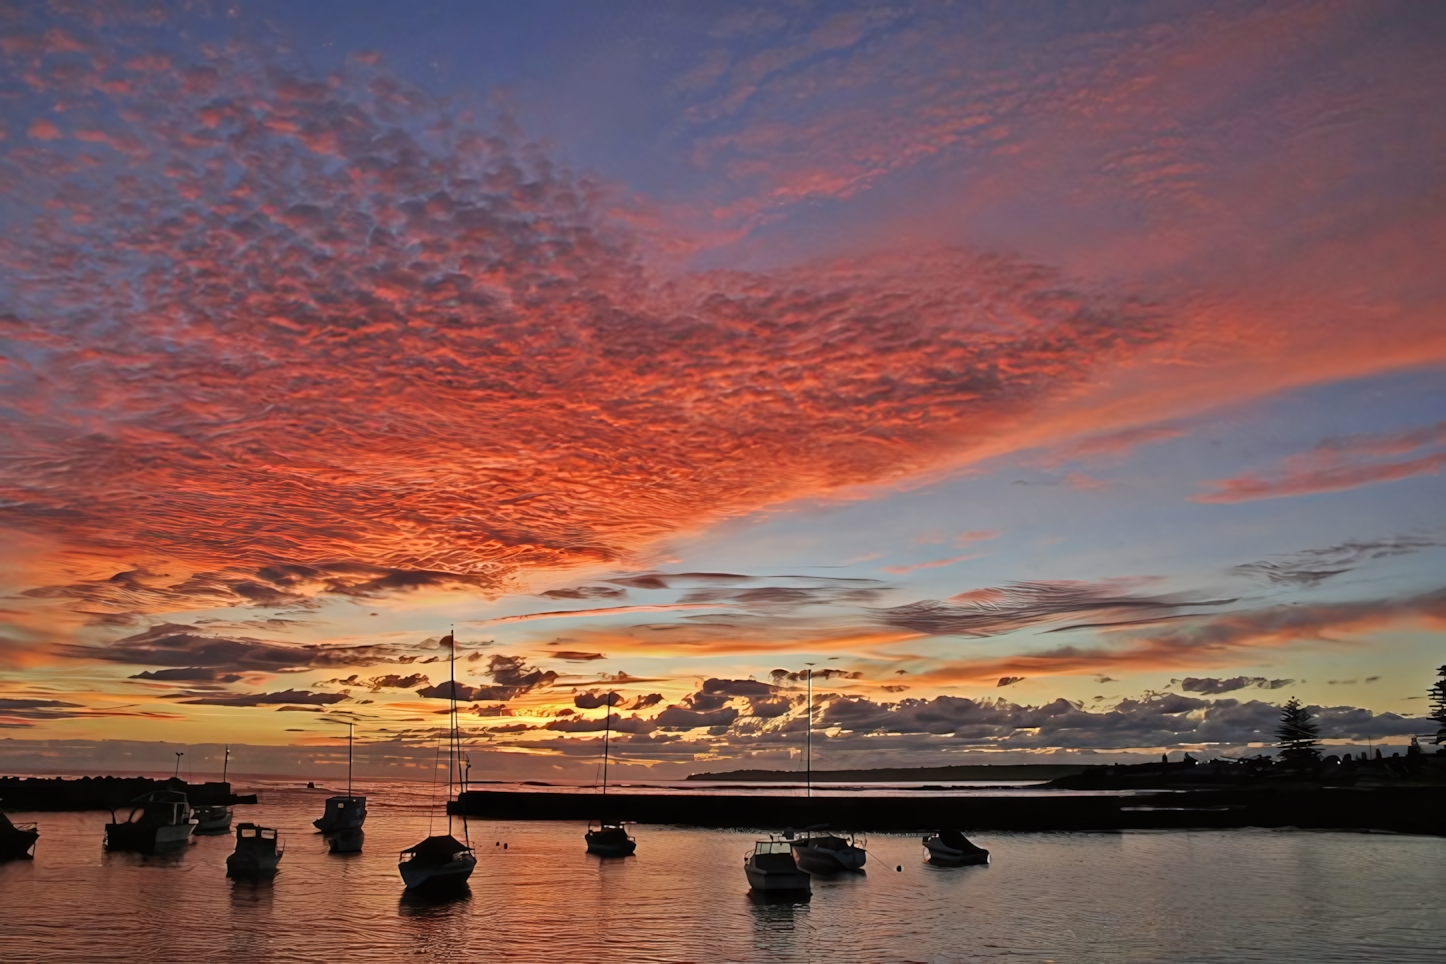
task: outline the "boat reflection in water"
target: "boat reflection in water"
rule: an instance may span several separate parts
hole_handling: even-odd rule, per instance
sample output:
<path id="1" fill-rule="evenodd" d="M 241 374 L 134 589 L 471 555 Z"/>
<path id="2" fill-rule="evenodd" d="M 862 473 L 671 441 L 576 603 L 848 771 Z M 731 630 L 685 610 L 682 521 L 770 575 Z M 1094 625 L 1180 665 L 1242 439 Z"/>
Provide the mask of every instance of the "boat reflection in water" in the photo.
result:
<path id="1" fill-rule="evenodd" d="M 476 859 L 469 842 L 463 843 L 451 835 L 452 809 L 447 807 L 448 833 L 440 835 L 430 835 L 419 843 L 401 852 L 398 868 L 407 890 L 454 890 L 465 885 L 476 864 Z M 455 635 L 450 633 L 440 641 L 451 649 L 451 679 L 449 685 L 449 714 L 450 730 L 448 750 L 448 801 L 452 801 L 455 787 L 454 774 L 460 773 L 460 736 L 457 721 L 455 671 Z M 465 816 L 461 825 L 466 837 L 467 827 Z"/>
<path id="2" fill-rule="evenodd" d="M 112 810 L 112 822 L 107 824 L 105 830 L 105 845 L 107 850 L 123 850 L 151 854 L 181 849 L 188 843 L 193 829 L 187 798 L 183 792 L 171 790 L 159 790 L 143 795 L 132 802 L 133 808 L 125 822 L 117 821 Z"/>
<path id="3" fill-rule="evenodd" d="M 19 859 L 32 859 L 39 834 L 36 823 L 13 824 L 5 814 L 0 813 L 0 861 Z"/>
<path id="4" fill-rule="evenodd" d="M 771 839 L 756 842 L 753 851 L 744 857 L 744 868 L 751 890 L 771 894 L 788 894 L 795 895 L 811 892 L 811 880 L 809 874 L 798 866 L 793 855 L 791 841 Z"/>
<path id="5" fill-rule="evenodd" d="M 362 851 L 366 833 L 359 826 L 326 834 L 325 839 L 330 853 L 337 854 L 343 854 L 358 853 Z"/>
<path id="6" fill-rule="evenodd" d="M 275 875 L 284 850 L 276 830 L 247 822 L 239 824 L 236 831 L 236 849 L 226 860 L 228 876 L 235 878 L 264 879 Z"/>
<path id="7" fill-rule="evenodd" d="M 987 865 L 990 861 L 989 851 L 972 843 L 957 829 L 945 829 L 923 839 L 923 844 L 927 852 L 929 863 L 944 866 Z"/>

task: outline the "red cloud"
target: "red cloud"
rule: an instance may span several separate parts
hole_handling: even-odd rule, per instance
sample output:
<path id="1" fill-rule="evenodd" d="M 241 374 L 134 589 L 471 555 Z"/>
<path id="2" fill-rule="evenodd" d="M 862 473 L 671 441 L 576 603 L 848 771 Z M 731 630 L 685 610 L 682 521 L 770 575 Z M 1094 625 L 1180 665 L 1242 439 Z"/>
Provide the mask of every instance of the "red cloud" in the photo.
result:
<path id="1" fill-rule="evenodd" d="M 377 590 L 411 585 L 499 587 L 514 568 L 620 560 L 654 537 L 800 494 L 888 478 L 940 459 L 1168 334 L 1154 310 L 1072 291 L 1066 280 L 1039 266 L 945 250 L 802 267 L 776 274 L 716 273 L 649 282 L 626 233 L 599 212 L 596 186 L 490 132 L 460 128 L 439 104 L 366 67 L 335 87 L 218 62 L 159 73 L 137 66 L 105 98 L 134 122 L 115 132 L 93 117 L 86 141 L 125 146 L 85 177 L 27 160 L 27 192 L 68 217 L 40 216 L 3 253 L 0 335 L 25 362 L 0 371 L 17 413 L 6 426 L 12 459 L 0 489 L 0 523 L 66 541 L 82 559 L 130 559 L 173 578 L 102 580 L 44 591 L 142 611 L 196 604 L 292 604 L 360 565 Z"/>

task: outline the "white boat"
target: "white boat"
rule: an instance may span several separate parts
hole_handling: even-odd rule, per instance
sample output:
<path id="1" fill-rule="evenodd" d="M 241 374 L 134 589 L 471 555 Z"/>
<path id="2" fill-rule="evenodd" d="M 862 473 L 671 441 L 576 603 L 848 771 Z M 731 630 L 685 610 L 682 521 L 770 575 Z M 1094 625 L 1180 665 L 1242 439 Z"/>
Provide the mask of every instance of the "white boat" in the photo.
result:
<path id="1" fill-rule="evenodd" d="M 446 834 L 430 835 L 419 843 L 401 852 L 398 869 L 407 889 L 415 891 L 459 888 L 468 880 L 477 862 L 469 842 L 458 841 L 451 833 L 452 815 L 449 807 L 447 811 L 448 830 Z M 451 684 L 449 688 L 450 708 L 449 712 L 450 730 L 448 751 L 448 802 L 454 798 L 454 772 L 460 773 L 460 734 L 457 720 L 455 672 L 455 635 L 450 633 L 441 641 L 451 648 Z M 468 833 L 465 816 L 461 821 L 465 839 Z"/>
<path id="2" fill-rule="evenodd" d="M 770 839 L 756 842 L 753 852 L 744 855 L 744 868 L 751 890 L 763 892 L 811 892 L 811 879 L 809 874 L 798 866 L 793 855 L 791 841 Z"/>
<path id="3" fill-rule="evenodd" d="M 792 846 L 797 863 L 803 869 L 814 874 L 825 875 L 846 872 L 862 872 L 867 856 L 866 848 L 859 846 L 855 835 L 845 837 L 834 834 L 816 833 L 792 841 Z"/>
<path id="4" fill-rule="evenodd" d="M 233 812 L 228 806 L 203 806 L 194 808 L 193 813 L 196 822 L 193 831 L 193 835 L 221 835 L 229 833 Z"/>
<path id="5" fill-rule="evenodd" d="M 184 847 L 189 840 L 193 827 L 186 795 L 181 791 L 161 790 L 146 794 L 133 801 L 133 808 L 125 822 L 117 821 L 113 810 L 112 821 L 106 825 L 105 844 L 107 850 L 127 850 L 152 853 Z"/>
<path id="6" fill-rule="evenodd" d="M 924 838 L 923 843 L 930 863 L 943 866 L 985 865 L 991 861 L 989 851 L 972 843 L 958 830 L 947 829 Z"/>
<path id="7" fill-rule="evenodd" d="M 228 876 L 239 878 L 264 878 L 275 874 L 284 851 L 284 845 L 279 841 L 276 829 L 262 827 L 253 823 L 248 822 L 239 824 L 236 830 L 236 849 L 226 860 Z"/>

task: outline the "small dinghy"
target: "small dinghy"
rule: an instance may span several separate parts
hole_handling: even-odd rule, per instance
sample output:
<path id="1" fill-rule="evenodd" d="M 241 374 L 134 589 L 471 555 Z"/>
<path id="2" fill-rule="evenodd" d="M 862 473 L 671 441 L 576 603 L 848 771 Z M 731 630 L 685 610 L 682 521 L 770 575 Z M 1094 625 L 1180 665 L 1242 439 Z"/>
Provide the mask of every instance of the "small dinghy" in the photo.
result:
<path id="1" fill-rule="evenodd" d="M 229 807 L 223 806 L 204 806 L 195 808 L 193 812 L 196 822 L 193 831 L 193 835 L 223 835 L 229 833 L 233 815 L 233 811 Z"/>
<path id="2" fill-rule="evenodd" d="M 833 834 L 811 834 L 792 842 L 794 855 L 799 866 L 807 872 L 821 875 L 862 871 L 867 857 L 866 850 L 858 844 L 853 834 L 846 837 Z"/>
<path id="3" fill-rule="evenodd" d="M 929 863 L 944 866 L 984 865 L 990 862 L 989 851 L 972 844 L 959 830 L 947 829 L 924 838 L 923 844 L 926 849 Z"/>
<path id="4" fill-rule="evenodd" d="M 770 839 L 756 842 L 753 851 L 744 857 L 744 868 L 751 890 L 763 892 L 811 892 L 811 879 L 808 873 L 800 868 L 794 859 L 791 841 Z"/>
<path id="5" fill-rule="evenodd" d="M 602 857 L 626 857 L 634 854 L 637 846 L 635 839 L 628 834 L 620 822 L 603 821 L 595 829 L 591 824 L 585 835 L 587 852 Z"/>
<path id="6" fill-rule="evenodd" d="M 32 859 L 39 834 L 36 823 L 15 824 L 4 814 L 0 812 L 0 861 L 19 859 Z"/>
<path id="7" fill-rule="evenodd" d="M 183 791 L 159 790 L 143 795 L 132 802 L 133 808 L 125 822 L 117 821 L 112 810 L 112 822 L 105 826 L 105 846 L 107 850 L 124 850 L 150 854 L 182 848 L 188 843 L 193 829 L 187 798 Z"/>
<path id="8" fill-rule="evenodd" d="M 275 874 L 284 850 L 275 829 L 262 827 L 253 823 L 248 822 L 239 824 L 236 830 L 236 849 L 226 860 L 228 876 L 235 878 L 266 878 Z"/>

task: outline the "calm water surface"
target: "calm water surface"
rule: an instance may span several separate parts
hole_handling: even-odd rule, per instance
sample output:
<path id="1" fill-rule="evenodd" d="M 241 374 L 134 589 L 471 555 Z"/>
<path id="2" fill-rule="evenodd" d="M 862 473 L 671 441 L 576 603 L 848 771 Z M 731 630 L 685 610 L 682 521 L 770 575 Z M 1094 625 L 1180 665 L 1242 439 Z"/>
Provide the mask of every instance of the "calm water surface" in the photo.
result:
<path id="1" fill-rule="evenodd" d="M 584 854 L 581 824 L 469 821 L 479 860 L 468 895 L 443 904 L 404 898 L 396 868 L 397 852 L 428 833 L 427 794 L 401 787 L 371 787 L 364 854 L 333 857 L 309 826 L 327 792 L 263 788 L 259 806 L 237 808 L 238 818 L 281 828 L 287 846 L 280 873 L 272 883 L 248 884 L 226 880 L 224 865 L 233 837 L 198 838 L 179 857 L 151 858 L 102 852 L 103 813 L 16 815 L 42 824 L 37 860 L 0 865 L 0 962 L 203 961 L 566 961 L 586 957 L 612 961 L 1141 961 L 1446 961 L 1446 838 L 1274 831 L 975 835 L 995 856 L 989 867 L 944 869 L 926 865 L 917 837 L 873 835 L 866 875 L 816 882 L 809 903 L 767 904 L 750 900 L 740 862 L 753 834 L 653 826 L 637 826 L 638 856 L 605 862 Z"/>

